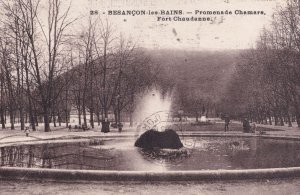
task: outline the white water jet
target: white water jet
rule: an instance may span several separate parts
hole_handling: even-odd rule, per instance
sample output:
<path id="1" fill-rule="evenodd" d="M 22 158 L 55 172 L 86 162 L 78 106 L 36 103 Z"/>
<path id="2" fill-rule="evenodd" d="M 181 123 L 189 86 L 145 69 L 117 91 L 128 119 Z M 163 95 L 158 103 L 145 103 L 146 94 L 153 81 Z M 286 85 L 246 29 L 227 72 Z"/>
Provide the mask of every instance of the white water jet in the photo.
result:
<path id="1" fill-rule="evenodd" d="M 168 93 L 163 96 L 159 90 L 157 89 L 152 89 L 143 96 L 140 99 L 134 112 L 134 120 L 139 123 L 143 121 L 148 117 L 158 112 L 162 112 L 169 113 L 171 110 L 172 101 L 172 97 L 171 93 Z"/>

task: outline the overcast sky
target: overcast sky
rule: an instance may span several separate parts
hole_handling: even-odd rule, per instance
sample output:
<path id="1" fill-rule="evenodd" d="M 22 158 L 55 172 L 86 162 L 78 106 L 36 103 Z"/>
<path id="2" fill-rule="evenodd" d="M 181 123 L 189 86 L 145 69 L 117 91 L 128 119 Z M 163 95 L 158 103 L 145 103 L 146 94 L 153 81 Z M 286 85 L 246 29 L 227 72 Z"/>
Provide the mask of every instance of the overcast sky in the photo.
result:
<path id="1" fill-rule="evenodd" d="M 77 0 L 72 2 L 72 15 L 80 16 L 81 22 L 85 22 L 91 10 L 99 10 L 99 16 L 103 18 L 108 17 L 111 22 L 115 25 L 119 31 L 132 36 L 134 39 L 138 40 L 141 46 L 149 48 L 167 48 L 199 50 L 204 49 L 241 49 L 253 47 L 261 29 L 268 26 L 270 22 L 271 16 L 276 6 L 282 4 L 285 0 L 230 0 L 226 2 L 228 0 L 144 0 Z M 194 12 L 195 10 L 206 11 L 228 10 L 232 11 L 237 10 L 263 10 L 267 15 L 250 16 L 234 15 L 223 17 L 224 21 L 219 15 L 215 24 L 208 22 L 158 22 L 156 16 L 107 16 L 107 10 L 169 10 L 171 9 L 182 10 L 185 12 Z M 189 15 L 185 14 L 181 17 L 186 17 L 197 16 L 193 14 Z M 220 23 L 221 20 L 224 22 Z"/>

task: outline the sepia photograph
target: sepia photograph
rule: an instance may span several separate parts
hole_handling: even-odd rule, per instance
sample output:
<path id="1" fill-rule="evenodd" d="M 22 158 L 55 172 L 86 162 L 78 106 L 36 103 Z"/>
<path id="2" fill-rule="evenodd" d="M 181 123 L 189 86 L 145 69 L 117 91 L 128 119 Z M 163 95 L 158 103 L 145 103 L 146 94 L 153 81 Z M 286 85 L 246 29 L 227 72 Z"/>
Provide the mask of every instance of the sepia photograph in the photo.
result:
<path id="1" fill-rule="evenodd" d="M 297 195 L 300 191 L 300 0 L 0 0 L 0 195 L 66 195 L 146 194 L 265 195 Z"/>

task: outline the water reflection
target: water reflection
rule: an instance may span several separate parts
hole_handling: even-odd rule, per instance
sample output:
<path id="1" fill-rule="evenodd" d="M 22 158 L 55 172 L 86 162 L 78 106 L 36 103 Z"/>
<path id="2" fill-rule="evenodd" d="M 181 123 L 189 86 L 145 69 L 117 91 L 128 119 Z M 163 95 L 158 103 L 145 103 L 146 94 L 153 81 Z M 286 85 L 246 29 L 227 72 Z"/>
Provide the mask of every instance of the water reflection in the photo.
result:
<path id="1" fill-rule="evenodd" d="M 89 143 L 59 143 L 0 147 L 0 166 L 23 167 L 57 168 L 68 169 L 81 169 L 104 170 L 150 170 L 155 171 L 178 170 L 201 170 L 224 169 L 240 169 L 263 168 L 289 167 L 300 166 L 300 142 L 288 140 L 276 140 L 260 138 L 236 138 L 214 137 L 204 137 L 193 139 L 193 147 L 187 150 L 188 154 L 178 155 L 179 154 L 164 157 L 165 154 L 161 152 L 155 154 L 143 151 L 133 146 L 134 140 L 114 140 L 106 141 L 96 146 Z"/>
<path id="2" fill-rule="evenodd" d="M 54 168 L 75 169 L 105 169 L 110 167 L 114 167 L 118 160 L 117 155 L 113 150 L 108 149 L 96 148 L 90 147 L 88 143 L 57 143 L 55 144 L 46 144 L 34 145 L 14 146 L 2 147 L 0 151 L 1 161 L 1 166 L 24 167 Z"/>

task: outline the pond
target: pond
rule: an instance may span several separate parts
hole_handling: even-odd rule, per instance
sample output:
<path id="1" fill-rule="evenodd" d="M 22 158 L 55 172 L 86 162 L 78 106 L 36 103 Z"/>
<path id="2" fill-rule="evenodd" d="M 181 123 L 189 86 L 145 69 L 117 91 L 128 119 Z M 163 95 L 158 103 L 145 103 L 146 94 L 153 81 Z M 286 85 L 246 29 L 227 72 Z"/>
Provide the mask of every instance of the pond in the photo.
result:
<path id="1" fill-rule="evenodd" d="M 145 151 L 133 146 L 135 140 L 131 139 L 112 139 L 108 140 L 58 143 L 37 144 L 27 145 L 8 146 L 0 148 L 0 165 L 12 167 L 25 167 L 67 169 L 106 170 L 152 171 L 191 170 L 244 169 L 291 167 L 300 166 L 300 141 L 286 140 L 268 139 L 260 137 L 249 137 L 245 138 L 231 137 L 182 137 L 181 140 L 184 144 L 185 148 L 175 151 L 164 150 L 158 151 Z"/>

